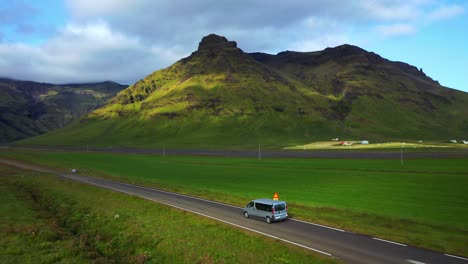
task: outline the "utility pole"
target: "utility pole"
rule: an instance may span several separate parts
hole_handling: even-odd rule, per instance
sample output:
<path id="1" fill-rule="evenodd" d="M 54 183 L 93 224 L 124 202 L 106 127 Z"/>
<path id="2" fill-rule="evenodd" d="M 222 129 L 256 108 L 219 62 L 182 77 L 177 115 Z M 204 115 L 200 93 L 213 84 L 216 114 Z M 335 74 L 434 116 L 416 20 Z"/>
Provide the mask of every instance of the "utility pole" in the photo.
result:
<path id="1" fill-rule="evenodd" d="M 259 143 L 258 154 L 258 159 L 261 160 L 261 148 Z"/>
<path id="2" fill-rule="evenodd" d="M 401 150 L 400 161 L 402 167 L 403 165 L 403 153 L 402 148 L 403 150 L 403 145 L 401 145 Z"/>

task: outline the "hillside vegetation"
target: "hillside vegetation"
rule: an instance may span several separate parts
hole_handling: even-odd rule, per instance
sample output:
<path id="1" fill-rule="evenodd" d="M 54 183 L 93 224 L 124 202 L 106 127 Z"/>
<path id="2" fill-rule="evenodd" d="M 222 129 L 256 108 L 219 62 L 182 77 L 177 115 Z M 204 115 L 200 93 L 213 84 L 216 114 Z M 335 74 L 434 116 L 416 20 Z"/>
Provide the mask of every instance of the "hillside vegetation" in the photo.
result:
<path id="1" fill-rule="evenodd" d="M 42 134 L 62 127 L 103 105 L 108 99 L 114 96 L 126 86 L 111 82 L 94 83 L 86 84 L 74 84 L 58 85 L 28 81 L 20 81 L 8 79 L 0 79 L 0 143 L 4 143 Z"/>
<path id="2" fill-rule="evenodd" d="M 248 54 L 238 48 L 236 43 L 216 35 L 210 35 L 203 38 L 197 51 L 167 68 L 155 72 L 124 90 L 105 105 L 63 129 L 25 142 L 24 144 L 117 146 L 160 147 L 165 144 L 181 148 L 254 148 L 261 144 L 269 148 L 274 148 L 300 145 L 318 140 L 329 140 L 334 137 L 364 139 L 376 141 L 410 139 L 438 140 L 465 137 L 468 130 L 468 94 L 444 87 L 424 74 L 422 70 L 408 64 L 386 60 L 378 55 L 350 45 L 344 45 L 317 52 L 282 52 L 276 55 L 257 53 Z"/>

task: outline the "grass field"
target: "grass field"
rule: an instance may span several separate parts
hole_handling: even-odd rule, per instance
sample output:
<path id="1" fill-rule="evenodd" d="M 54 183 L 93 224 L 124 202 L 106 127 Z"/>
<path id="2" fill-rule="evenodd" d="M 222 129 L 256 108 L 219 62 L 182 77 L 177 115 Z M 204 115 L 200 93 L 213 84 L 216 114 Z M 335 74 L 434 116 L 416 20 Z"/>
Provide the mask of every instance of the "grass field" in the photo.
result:
<path id="1" fill-rule="evenodd" d="M 94 176 L 108 177 L 124 181 L 153 186 L 203 197 L 238 205 L 243 205 L 253 198 L 269 197 L 278 191 L 280 198 L 290 202 L 290 212 L 294 217 L 355 231 L 441 251 L 468 256 L 468 159 L 408 159 L 402 167 L 399 160 L 359 159 L 264 159 L 201 157 L 144 155 L 84 153 L 43 152 L 39 156 L 36 151 L 0 152 L 0 156 L 9 157 L 66 169 L 72 167 Z"/>
<path id="2" fill-rule="evenodd" d="M 0 263 L 183 263 L 243 263 L 247 262 L 254 263 L 336 263 L 336 261 L 320 256 L 313 255 L 301 249 L 290 247 L 272 240 L 229 227 L 218 222 L 138 198 L 67 180 L 59 180 L 54 176 L 22 171 L 8 167 L 0 166 L 0 244 Z"/>

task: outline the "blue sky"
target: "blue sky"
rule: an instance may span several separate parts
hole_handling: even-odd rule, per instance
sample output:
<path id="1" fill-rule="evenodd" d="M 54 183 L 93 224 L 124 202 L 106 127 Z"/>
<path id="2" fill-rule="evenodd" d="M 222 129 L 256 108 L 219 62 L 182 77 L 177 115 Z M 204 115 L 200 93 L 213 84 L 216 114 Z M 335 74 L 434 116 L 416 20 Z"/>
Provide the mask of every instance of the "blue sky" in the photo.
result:
<path id="1" fill-rule="evenodd" d="M 347 43 L 356 45 L 392 60 L 403 61 L 423 69 L 425 73 L 445 86 L 468 92 L 467 64 L 468 60 L 468 39 L 466 35 L 468 23 L 468 3 L 464 1 L 403 0 L 322 1 L 297 0 L 283 1 L 274 0 L 266 1 L 247 0 L 231 1 L 209 0 L 190 1 L 114 0 L 45 0 L 41 1 L 23 0 L 0 0 L 0 76 L 29 80 L 58 83 L 112 80 L 122 83 L 130 84 L 161 68 L 166 67 L 195 50 L 201 38 L 210 33 L 215 33 L 236 41 L 239 47 L 248 52 L 257 51 L 275 53 L 285 50 L 314 51 Z"/>

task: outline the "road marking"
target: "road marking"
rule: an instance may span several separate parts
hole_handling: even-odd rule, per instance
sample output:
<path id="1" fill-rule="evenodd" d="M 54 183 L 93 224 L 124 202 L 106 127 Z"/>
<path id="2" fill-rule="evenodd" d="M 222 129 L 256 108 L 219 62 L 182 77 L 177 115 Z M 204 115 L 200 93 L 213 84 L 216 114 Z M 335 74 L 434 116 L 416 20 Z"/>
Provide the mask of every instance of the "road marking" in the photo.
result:
<path id="1" fill-rule="evenodd" d="M 99 180 L 121 184 L 129 186 L 134 187 L 145 189 L 157 192 L 160 192 L 184 197 L 203 201 L 216 204 L 232 207 L 232 208 L 243 209 L 243 207 L 241 207 L 233 205 L 220 202 L 218 202 L 197 197 L 192 196 L 163 190 L 159 189 L 151 188 L 143 186 L 137 185 L 121 182 L 111 181 L 100 179 Z M 304 221 L 293 218 L 287 218 L 290 220 L 307 224 L 309 224 L 341 232 L 345 232 L 347 231 L 341 229 L 330 227 L 323 225 L 311 222 Z"/>
<path id="2" fill-rule="evenodd" d="M 330 229 L 341 232 L 346 232 L 346 231 L 341 229 L 325 226 L 323 225 L 310 222 L 308 222 L 292 218 L 289 218 L 289 220 L 291 220 L 304 223 L 313 225 L 318 226 L 324 228 Z"/>
<path id="3" fill-rule="evenodd" d="M 460 259 L 465 260 L 467 260 L 468 262 L 468 259 L 463 257 L 453 255 L 447 254 L 443 254 L 446 256 L 447 256 Z"/>
<path id="4" fill-rule="evenodd" d="M 174 195 L 203 201 L 213 203 L 227 206 L 235 208 L 242 209 L 242 207 L 232 205 L 224 203 L 213 201 L 205 199 L 183 194 L 172 192 L 162 190 L 153 188 L 146 187 L 138 185 L 128 184 L 128 183 L 109 181 L 112 182 L 117 183 L 129 186 L 145 189 L 153 191 L 165 193 Z M 106 181 L 108 180 L 103 180 Z"/>
<path id="5" fill-rule="evenodd" d="M 157 192 L 162 192 L 209 202 L 241 209 L 241 207 L 231 205 L 186 195 L 141 186 L 125 183 L 113 181 L 86 176 L 82 176 L 74 177 L 75 175 L 64 174 L 60 172 L 46 169 L 39 166 L 29 166 L 19 162 L 0 159 L 0 163 L 3 163 L 12 166 L 23 168 L 26 166 L 26 169 L 40 171 L 45 171 L 59 175 L 66 178 L 113 190 L 156 202 L 196 214 L 238 227 L 244 229 L 276 239 L 313 251 L 329 256 L 332 254 L 316 249 L 268 234 L 243 226 L 220 219 L 207 215 L 186 209 L 150 198 L 143 197 L 138 195 L 115 188 L 101 185 L 100 185 L 92 180 L 118 184 L 126 185 L 134 187 L 145 189 Z M 325 226 L 313 223 L 290 218 L 290 220 L 296 221 L 319 226 L 343 232 L 347 232 L 346 231 Z M 407 245 L 383 239 L 372 237 L 372 239 L 407 247 Z M 442 253 L 446 256 L 468 261 L 468 258 Z M 419 263 L 425 264 L 422 262 L 418 262 L 413 260 L 407 259 L 407 261 L 414 264 Z"/>
<path id="6" fill-rule="evenodd" d="M 426 264 L 424 262 L 414 261 L 416 260 L 407 259 L 407 262 L 415 264 Z"/>
<path id="7" fill-rule="evenodd" d="M 292 244 L 312 251 L 326 255 L 331 257 L 332 254 L 313 248 L 304 245 L 285 239 L 272 235 L 244 226 L 227 221 L 211 216 L 198 212 L 188 209 L 183 208 L 169 203 L 159 201 L 159 200 L 147 197 L 141 196 L 140 195 L 125 191 L 115 188 L 107 186 L 98 185 L 98 184 L 86 181 L 80 181 L 82 182 L 89 183 L 93 185 L 113 190 L 131 195 L 162 204 L 179 209 L 180 210 L 187 211 L 199 215 L 212 219 L 228 224 L 244 229 L 278 240 Z M 71 178 L 67 175 L 65 175 L 66 178 Z"/>
<path id="8" fill-rule="evenodd" d="M 391 241 L 378 238 L 373 237 L 373 239 L 385 242 L 394 244 L 406 247 L 407 245 Z"/>
<path id="9" fill-rule="evenodd" d="M 241 207 L 233 205 L 220 202 L 218 202 L 197 197 L 192 196 L 163 190 L 154 188 L 147 187 L 139 185 L 132 184 L 116 181 L 112 181 L 105 179 L 95 178 L 90 176 L 82 175 L 77 175 L 77 176 L 86 178 L 91 179 L 102 180 L 100 181 L 115 183 L 133 187 L 140 188 L 152 191 L 170 194 L 183 197 L 194 199 L 207 202 L 221 205 L 228 206 L 234 208 L 241 209 L 244 207 Z M 290 220 L 307 224 L 309 224 L 341 232 L 347 232 L 344 230 L 340 229 L 323 225 L 311 222 L 300 220 L 293 218 L 287 218 Z M 30 169 L 34 169 L 38 169 L 34 167 Z M 49 172 L 55 173 L 57 173 L 53 171 Z"/>

